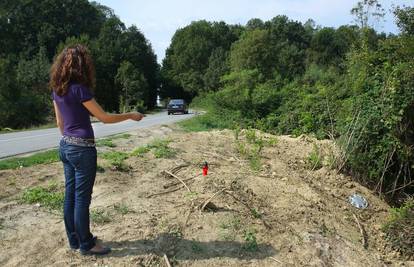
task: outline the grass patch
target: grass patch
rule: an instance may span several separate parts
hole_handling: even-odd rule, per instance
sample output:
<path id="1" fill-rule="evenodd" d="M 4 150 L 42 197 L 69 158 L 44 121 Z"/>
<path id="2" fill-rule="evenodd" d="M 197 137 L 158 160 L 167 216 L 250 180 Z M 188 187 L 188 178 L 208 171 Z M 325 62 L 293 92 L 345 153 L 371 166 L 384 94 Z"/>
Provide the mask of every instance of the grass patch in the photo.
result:
<path id="1" fill-rule="evenodd" d="M 405 257 L 409 260 L 414 260 L 414 249 L 413 251 L 414 243 L 414 196 L 405 201 L 404 205 L 399 208 L 395 208 L 391 209 L 391 215 L 388 221 L 381 229 L 386 233 L 386 238 L 393 248 L 401 253 Z"/>
<path id="2" fill-rule="evenodd" d="M 252 216 L 255 218 L 259 219 L 263 216 L 262 215 L 259 211 L 254 208 L 252 209 L 251 210 Z"/>
<path id="3" fill-rule="evenodd" d="M 151 150 L 148 146 L 140 146 L 142 147 L 138 147 L 133 150 L 130 154 L 131 156 L 142 157 Z"/>
<path id="4" fill-rule="evenodd" d="M 129 213 L 133 213 L 134 211 L 128 207 L 125 203 L 118 203 L 114 205 L 114 210 L 118 213 L 124 215 L 128 214 Z"/>
<path id="5" fill-rule="evenodd" d="M 56 126 L 56 122 L 54 121 L 42 125 L 34 126 L 26 128 L 20 129 L 14 129 L 6 127 L 4 128 L 0 128 L 0 134 L 11 133 L 16 132 L 20 132 L 36 130 L 44 129 L 55 128 Z"/>
<path id="6" fill-rule="evenodd" d="M 262 165 L 260 151 L 261 153 L 261 147 L 260 147 L 256 145 L 252 145 L 248 146 L 241 142 L 241 141 L 237 141 L 239 142 L 236 142 L 236 150 L 241 156 L 249 161 L 250 168 L 254 171 L 260 171 Z"/>
<path id="7" fill-rule="evenodd" d="M 18 157 L 2 160 L 0 160 L 0 170 L 13 169 L 19 168 L 22 167 L 28 167 L 36 165 L 50 163 L 60 161 L 57 148 L 56 149 L 50 150 L 42 152 L 37 153 L 27 157 Z"/>
<path id="8" fill-rule="evenodd" d="M 248 229 L 244 231 L 243 238 L 246 243 L 243 245 L 243 249 L 247 250 L 248 251 L 254 252 L 258 250 L 258 247 L 256 235 L 256 231 L 253 229 Z"/>
<path id="9" fill-rule="evenodd" d="M 111 217 L 109 213 L 103 209 L 95 209 L 90 212 L 90 218 L 93 223 L 98 224 L 105 224 L 110 222 L 111 221 Z"/>
<path id="10" fill-rule="evenodd" d="M 184 130 L 188 132 L 193 132 L 208 131 L 212 129 L 217 129 L 234 128 L 232 127 L 234 123 L 223 119 L 210 113 L 206 113 L 206 114 L 193 117 L 193 118 L 179 122 L 178 125 Z"/>
<path id="11" fill-rule="evenodd" d="M 152 142 L 152 143 L 148 145 L 148 148 L 152 149 L 153 151 L 154 156 L 157 158 L 171 158 L 175 156 L 177 152 L 168 146 L 171 141 L 172 140 L 164 139 L 157 139 Z"/>
<path id="12" fill-rule="evenodd" d="M 320 149 L 317 145 L 314 144 L 313 149 L 309 155 L 308 155 L 306 163 L 308 168 L 313 170 L 317 170 L 321 168 L 322 168 L 322 155 Z"/>
<path id="13" fill-rule="evenodd" d="M 129 169 L 129 167 L 125 164 L 124 160 L 126 160 L 129 156 L 129 154 L 124 152 L 114 151 L 110 151 L 112 152 L 106 152 L 102 154 L 101 155 L 102 158 L 108 161 L 111 166 L 115 169 L 121 171 L 125 171 Z"/>
<path id="14" fill-rule="evenodd" d="M 109 147 L 116 147 L 116 146 L 111 139 L 101 139 L 96 142 L 96 146 L 100 147 L 104 146 Z"/>
<path id="15" fill-rule="evenodd" d="M 226 241 L 233 241 L 235 240 L 237 235 L 241 228 L 241 223 L 240 218 L 236 217 L 232 217 L 224 221 L 219 224 L 219 229 L 220 227 L 219 234 L 220 238 Z"/>
<path id="16" fill-rule="evenodd" d="M 39 187 L 41 186 L 30 188 L 25 190 L 21 198 L 22 203 L 31 204 L 38 203 L 42 206 L 46 207 L 52 210 L 63 210 L 64 193 L 57 184 L 51 184 L 46 187 Z"/>
<path id="17" fill-rule="evenodd" d="M 116 147 L 116 144 L 113 143 L 113 140 L 120 139 L 126 139 L 132 136 L 131 135 L 126 133 L 124 134 L 119 134 L 110 136 L 106 138 L 102 139 L 96 141 L 96 146 L 100 147 L 104 146 L 111 147 Z"/>
<path id="18" fill-rule="evenodd" d="M 112 138 L 115 139 L 126 139 L 131 137 L 133 135 L 126 133 L 122 134 L 116 135 Z"/>

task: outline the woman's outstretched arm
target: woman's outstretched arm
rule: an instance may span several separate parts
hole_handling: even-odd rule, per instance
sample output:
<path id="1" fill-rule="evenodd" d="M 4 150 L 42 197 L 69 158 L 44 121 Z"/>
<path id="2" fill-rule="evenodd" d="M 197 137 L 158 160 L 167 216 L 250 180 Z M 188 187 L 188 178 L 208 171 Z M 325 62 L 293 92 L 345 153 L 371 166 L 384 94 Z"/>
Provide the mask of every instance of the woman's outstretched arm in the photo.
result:
<path id="1" fill-rule="evenodd" d="M 140 121 L 144 116 L 144 115 L 138 112 L 125 113 L 121 114 L 112 114 L 105 112 L 102 108 L 95 100 L 96 99 L 92 99 L 87 101 L 83 102 L 83 104 L 93 116 L 94 116 L 100 121 L 104 123 L 115 123 L 130 119 L 137 121 Z"/>

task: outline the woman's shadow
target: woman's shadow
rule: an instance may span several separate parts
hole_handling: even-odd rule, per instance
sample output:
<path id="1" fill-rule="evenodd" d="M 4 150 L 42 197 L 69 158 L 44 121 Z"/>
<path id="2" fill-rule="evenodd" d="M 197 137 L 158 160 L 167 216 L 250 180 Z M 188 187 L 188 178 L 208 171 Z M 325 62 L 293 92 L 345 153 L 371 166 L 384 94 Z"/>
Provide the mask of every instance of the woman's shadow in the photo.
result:
<path id="1" fill-rule="evenodd" d="M 269 244 L 258 244 L 255 242 L 250 242 L 244 243 L 233 241 L 212 241 L 206 242 L 184 239 L 175 234 L 167 233 L 163 233 L 153 240 L 142 240 L 130 241 L 132 240 L 105 242 L 108 246 L 112 247 L 112 253 L 107 256 L 112 257 L 122 257 L 130 255 L 142 255 L 152 253 L 161 256 L 165 254 L 169 256 L 173 256 L 178 260 L 196 260 L 223 257 L 245 259 L 245 260 L 254 259 L 263 259 L 276 254 L 276 250 Z"/>

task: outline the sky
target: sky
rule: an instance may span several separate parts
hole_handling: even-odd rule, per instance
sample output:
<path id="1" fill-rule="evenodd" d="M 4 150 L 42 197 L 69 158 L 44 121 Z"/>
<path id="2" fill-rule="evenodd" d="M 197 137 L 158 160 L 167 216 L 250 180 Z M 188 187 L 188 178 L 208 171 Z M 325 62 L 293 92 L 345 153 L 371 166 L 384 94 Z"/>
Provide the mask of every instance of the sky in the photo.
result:
<path id="1" fill-rule="evenodd" d="M 177 29 L 184 27 L 194 21 L 204 19 L 210 21 L 224 21 L 229 24 L 239 24 L 243 25 L 252 18 L 259 18 L 266 21 L 278 15 L 286 15 L 290 18 L 304 23 L 310 18 L 314 20 L 318 26 L 335 27 L 347 24 L 353 24 L 353 18 L 349 12 L 359 0 L 98 0 L 96 1 L 113 9 L 115 13 L 127 26 L 136 25 L 144 34 L 151 44 L 157 56 L 158 62 L 161 63 L 165 55 L 165 50 L 169 45 L 172 37 Z M 414 6 L 414 0 L 379 0 L 387 12 L 384 22 L 375 28 L 379 31 L 398 33 L 394 19 L 389 10 L 394 5 Z"/>

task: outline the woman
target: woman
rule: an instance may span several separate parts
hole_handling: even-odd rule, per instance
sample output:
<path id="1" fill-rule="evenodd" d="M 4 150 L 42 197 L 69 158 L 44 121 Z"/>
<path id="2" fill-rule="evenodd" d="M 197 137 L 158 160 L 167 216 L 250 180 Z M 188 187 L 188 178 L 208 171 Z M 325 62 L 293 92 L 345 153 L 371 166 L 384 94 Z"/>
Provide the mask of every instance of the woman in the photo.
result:
<path id="1" fill-rule="evenodd" d="M 52 66 L 50 74 L 50 81 L 57 124 L 62 134 L 59 152 L 64 169 L 65 181 L 64 221 L 70 247 L 74 249 L 80 248 L 80 252 L 85 255 L 98 254 L 106 254 L 110 252 L 110 248 L 98 244 L 95 237 L 90 233 L 89 209 L 94 182 L 96 174 L 97 156 L 94 139 L 94 134 L 89 115 L 91 114 L 104 123 L 115 123 L 129 119 L 140 121 L 144 116 L 137 112 L 121 114 L 107 114 L 94 99 L 92 91 L 95 86 L 95 74 L 93 62 L 87 49 L 81 45 L 66 47 L 56 58 Z"/>

